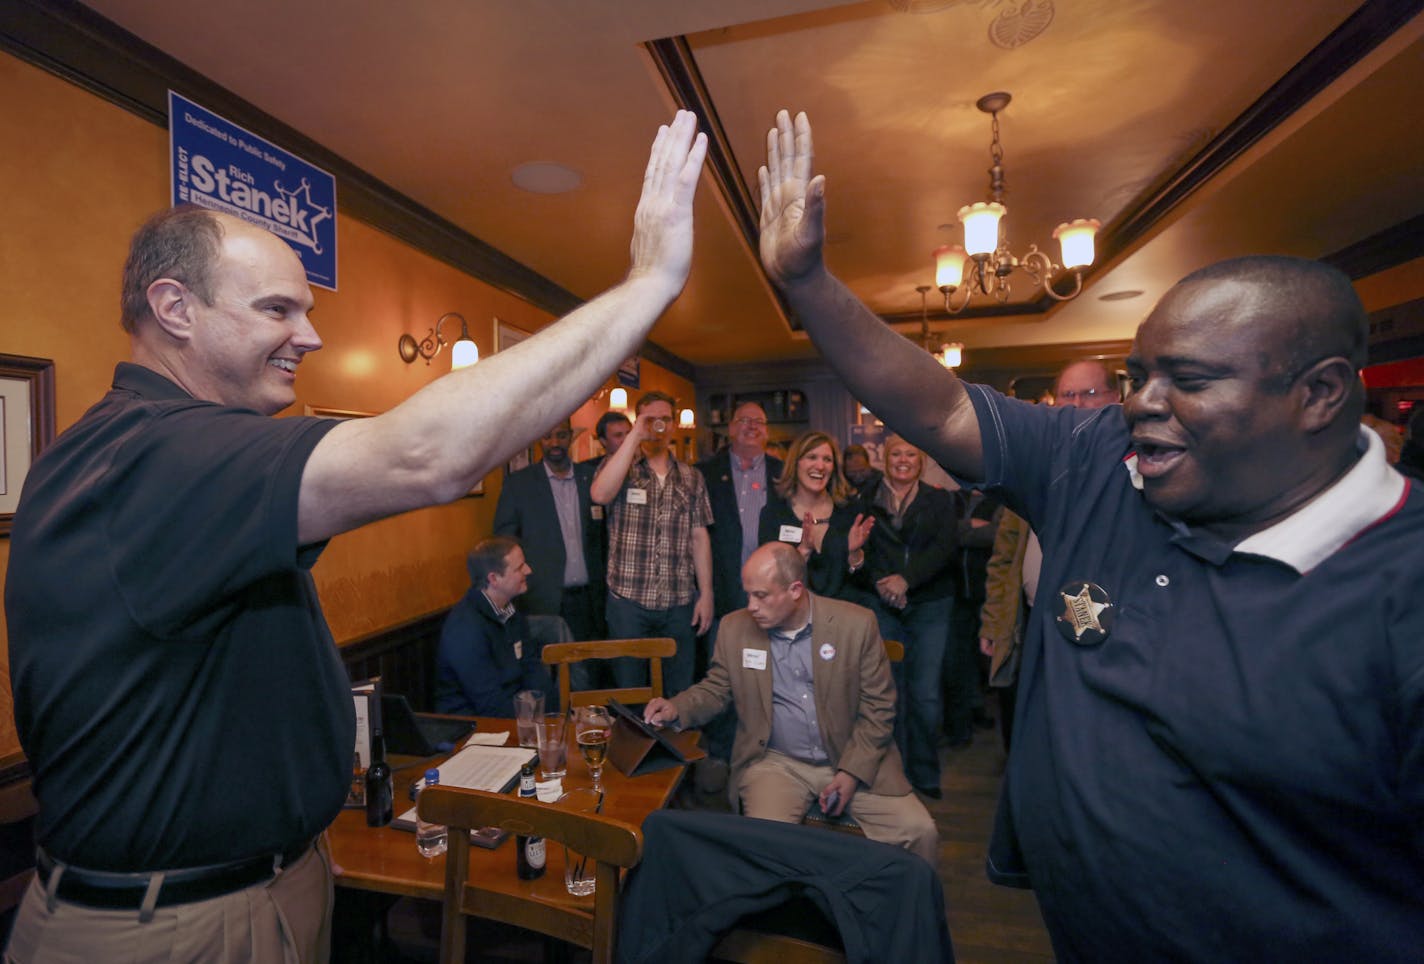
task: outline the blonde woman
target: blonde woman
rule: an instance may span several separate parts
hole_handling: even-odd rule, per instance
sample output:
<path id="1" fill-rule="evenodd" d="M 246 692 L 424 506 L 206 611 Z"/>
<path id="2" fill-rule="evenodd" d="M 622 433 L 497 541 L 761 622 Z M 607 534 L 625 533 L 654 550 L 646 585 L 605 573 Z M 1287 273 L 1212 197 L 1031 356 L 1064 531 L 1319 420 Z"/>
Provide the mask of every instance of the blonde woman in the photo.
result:
<path id="1" fill-rule="evenodd" d="M 858 513 L 853 493 L 842 472 L 839 448 L 830 436 L 821 432 L 808 432 L 797 438 L 791 445 L 783 470 L 760 516 L 759 543 L 781 541 L 796 545 L 807 562 L 810 590 L 817 595 L 830 596 L 873 607 L 874 596 L 864 579 L 865 545 L 875 519 Z"/>

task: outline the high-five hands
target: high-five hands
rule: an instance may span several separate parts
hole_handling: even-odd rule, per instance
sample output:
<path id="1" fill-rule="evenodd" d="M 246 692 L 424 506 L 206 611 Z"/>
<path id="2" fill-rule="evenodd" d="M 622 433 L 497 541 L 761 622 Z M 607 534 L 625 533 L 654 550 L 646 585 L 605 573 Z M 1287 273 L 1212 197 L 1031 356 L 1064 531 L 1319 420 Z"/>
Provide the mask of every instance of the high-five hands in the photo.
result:
<path id="1" fill-rule="evenodd" d="M 822 248 L 824 241 L 824 202 L 825 180 L 823 175 L 812 176 L 813 149 L 811 127 L 804 113 L 797 113 L 794 124 L 786 110 L 778 111 L 775 128 L 767 134 L 767 163 L 757 171 L 760 196 L 760 255 L 767 274 L 778 286 L 791 284 L 822 266 Z"/>

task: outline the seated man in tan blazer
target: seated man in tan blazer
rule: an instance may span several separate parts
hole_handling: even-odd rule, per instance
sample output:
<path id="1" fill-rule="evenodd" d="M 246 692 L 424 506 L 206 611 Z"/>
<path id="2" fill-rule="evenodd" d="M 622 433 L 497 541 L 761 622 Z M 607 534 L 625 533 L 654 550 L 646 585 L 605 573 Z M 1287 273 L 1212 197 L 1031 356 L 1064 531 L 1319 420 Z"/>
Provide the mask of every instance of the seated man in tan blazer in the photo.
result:
<path id="1" fill-rule="evenodd" d="M 731 759 L 731 783 L 747 816 L 799 823 L 814 799 L 831 816 L 849 810 L 869 838 L 904 847 L 936 865 L 938 848 L 937 829 L 931 816 L 911 790 L 892 736 L 896 694 L 875 618 L 869 610 L 846 602 L 812 595 L 805 587 L 806 569 L 800 553 L 788 543 L 769 543 L 755 550 L 741 571 L 749 606 L 723 618 L 709 672 L 701 682 L 669 699 L 654 698 L 645 709 L 645 720 L 656 725 L 676 721 L 695 727 L 715 717 L 732 700 L 739 718 Z"/>

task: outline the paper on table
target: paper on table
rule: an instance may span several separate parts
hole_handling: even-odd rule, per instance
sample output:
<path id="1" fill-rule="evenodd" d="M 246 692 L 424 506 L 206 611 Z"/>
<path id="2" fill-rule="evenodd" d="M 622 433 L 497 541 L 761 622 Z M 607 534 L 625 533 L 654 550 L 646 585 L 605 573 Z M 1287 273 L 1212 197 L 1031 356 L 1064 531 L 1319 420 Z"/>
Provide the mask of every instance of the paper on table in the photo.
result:
<path id="1" fill-rule="evenodd" d="M 464 746 L 480 745 L 495 746 L 502 746 L 508 743 L 510 735 L 506 730 L 498 732 L 476 732 L 465 742 Z"/>

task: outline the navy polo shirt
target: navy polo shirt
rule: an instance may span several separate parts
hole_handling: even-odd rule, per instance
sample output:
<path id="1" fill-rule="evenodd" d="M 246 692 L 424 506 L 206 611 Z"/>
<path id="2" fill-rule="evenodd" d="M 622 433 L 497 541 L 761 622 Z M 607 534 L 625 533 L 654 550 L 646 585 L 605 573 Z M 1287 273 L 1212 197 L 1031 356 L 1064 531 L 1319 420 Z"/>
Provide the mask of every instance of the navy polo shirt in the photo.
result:
<path id="1" fill-rule="evenodd" d="M 298 494 L 306 460 L 334 420 L 272 417 L 194 399 L 156 371 L 120 363 L 110 392 L 39 457 L 27 477 L 14 523 L 5 598 L 17 725 L 40 805 L 36 829 L 39 843 L 59 860 L 94 869 L 134 871 L 203 865 L 282 851 L 320 833 L 340 810 L 349 786 L 354 739 L 354 715 L 347 677 L 322 615 L 309 571 L 321 547 L 297 545 Z"/>
<path id="2" fill-rule="evenodd" d="M 1234 547 L 1154 512 L 1135 485 L 1128 433 L 1118 405 L 1092 412 L 1026 404 L 968 385 L 984 439 L 985 486 L 1002 488 L 1009 504 L 1029 520 L 1042 541 L 1044 561 L 1023 658 L 1015 738 L 989 864 L 992 878 L 1034 887 L 1060 960 L 1416 960 L 1424 950 L 1424 497 L 1388 466 L 1373 433 L 1362 433 L 1363 457 L 1343 479 L 1288 519 Z M 1086 582 L 1096 587 L 1090 609 L 1109 633 L 1095 645 L 1070 622 Z"/>

